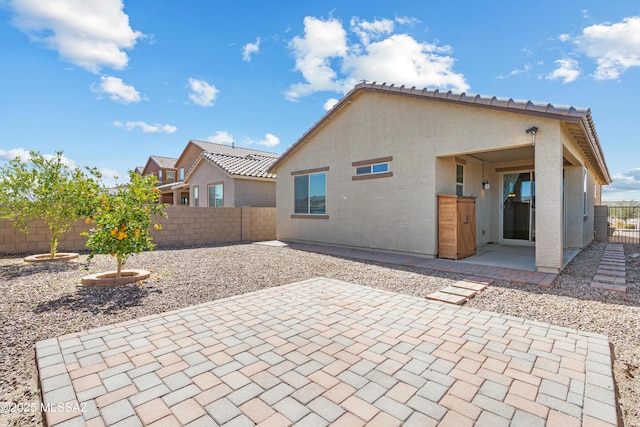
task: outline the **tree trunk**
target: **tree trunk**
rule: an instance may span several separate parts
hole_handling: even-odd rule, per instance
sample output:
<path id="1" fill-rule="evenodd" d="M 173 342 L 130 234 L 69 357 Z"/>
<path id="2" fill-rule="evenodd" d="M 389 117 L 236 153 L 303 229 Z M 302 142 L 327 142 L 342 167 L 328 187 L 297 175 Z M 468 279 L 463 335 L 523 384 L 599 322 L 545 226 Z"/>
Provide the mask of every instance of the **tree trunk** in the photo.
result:
<path id="1" fill-rule="evenodd" d="M 117 262 L 117 269 L 116 278 L 120 278 L 121 277 L 122 263 L 122 258 L 119 256 L 118 255 Z"/>
<path id="2" fill-rule="evenodd" d="M 54 233 L 52 236 L 52 239 L 50 243 L 50 258 L 53 259 L 54 259 L 57 253 L 58 240 L 58 236 Z"/>

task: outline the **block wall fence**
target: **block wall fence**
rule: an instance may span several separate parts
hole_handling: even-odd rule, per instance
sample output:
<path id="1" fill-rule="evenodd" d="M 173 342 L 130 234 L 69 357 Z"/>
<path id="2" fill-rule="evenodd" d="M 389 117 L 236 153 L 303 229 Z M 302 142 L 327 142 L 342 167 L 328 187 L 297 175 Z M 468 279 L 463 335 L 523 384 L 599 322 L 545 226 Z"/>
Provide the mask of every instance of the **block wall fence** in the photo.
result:
<path id="1" fill-rule="evenodd" d="M 152 221 L 162 224 L 162 231 L 151 230 L 150 233 L 157 248 L 195 246 L 212 244 L 276 240 L 275 208 L 240 207 L 236 208 L 200 208 L 181 206 L 170 206 L 166 208 L 167 218 L 153 216 Z M 13 227 L 13 222 L 0 220 L 0 254 L 29 253 L 45 253 L 49 251 L 50 235 L 48 227 L 41 221 L 37 221 L 27 234 Z M 82 220 L 73 224 L 70 231 L 60 237 L 58 251 L 88 251 L 86 244 L 87 238 L 79 234 L 84 231 L 89 231 L 90 227 Z"/>

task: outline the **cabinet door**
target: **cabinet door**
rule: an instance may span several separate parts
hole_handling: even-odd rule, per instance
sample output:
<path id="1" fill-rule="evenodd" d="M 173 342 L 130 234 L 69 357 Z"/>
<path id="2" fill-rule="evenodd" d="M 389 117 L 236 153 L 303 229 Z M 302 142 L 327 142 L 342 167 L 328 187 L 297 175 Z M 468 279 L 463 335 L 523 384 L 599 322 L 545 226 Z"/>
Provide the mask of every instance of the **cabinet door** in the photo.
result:
<path id="1" fill-rule="evenodd" d="M 471 199 L 460 199 L 458 203 L 458 239 L 458 258 L 469 256 L 475 254 L 476 249 L 475 222 L 475 200 Z"/>

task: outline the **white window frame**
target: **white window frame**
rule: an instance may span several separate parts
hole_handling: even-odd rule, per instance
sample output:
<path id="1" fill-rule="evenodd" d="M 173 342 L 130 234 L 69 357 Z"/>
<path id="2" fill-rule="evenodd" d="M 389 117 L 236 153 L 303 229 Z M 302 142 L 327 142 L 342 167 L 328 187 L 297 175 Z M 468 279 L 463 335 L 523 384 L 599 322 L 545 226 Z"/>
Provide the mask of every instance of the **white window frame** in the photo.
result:
<path id="1" fill-rule="evenodd" d="M 208 194 L 207 193 L 208 199 L 208 207 L 224 207 L 224 183 L 220 182 L 220 183 L 211 184 L 207 186 Z M 219 187 L 217 186 L 221 187 L 221 191 L 222 197 L 220 206 L 216 206 L 215 203 L 215 197 L 214 199 L 214 203 L 212 206 L 211 201 L 211 188 Z M 215 191 L 214 189 L 214 193 L 215 195 Z"/>
<path id="2" fill-rule="evenodd" d="M 390 171 L 390 167 L 389 162 L 382 162 L 378 163 L 374 163 L 368 165 L 356 166 L 356 176 L 371 175 L 379 174 L 383 173 L 387 173 Z M 384 170 L 375 171 L 374 169 L 379 166 L 384 166 L 382 165 L 386 166 Z"/>

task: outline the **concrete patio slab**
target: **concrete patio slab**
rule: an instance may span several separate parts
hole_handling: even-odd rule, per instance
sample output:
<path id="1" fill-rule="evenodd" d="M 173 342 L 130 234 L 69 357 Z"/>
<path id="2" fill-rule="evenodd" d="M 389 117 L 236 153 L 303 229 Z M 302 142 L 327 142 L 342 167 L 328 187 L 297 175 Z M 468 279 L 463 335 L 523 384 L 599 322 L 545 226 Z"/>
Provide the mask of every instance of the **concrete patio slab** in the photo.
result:
<path id="1" fill-rule="evenodd" d="M 285 285 L 38 342 L 35 349 L 48 426 L 210 425 L 423 425 L 545 425 L 618 425 L 611 355 L 607 337 L 504 315 L 428 301 L 424 299 L 322 278 Z"/>

